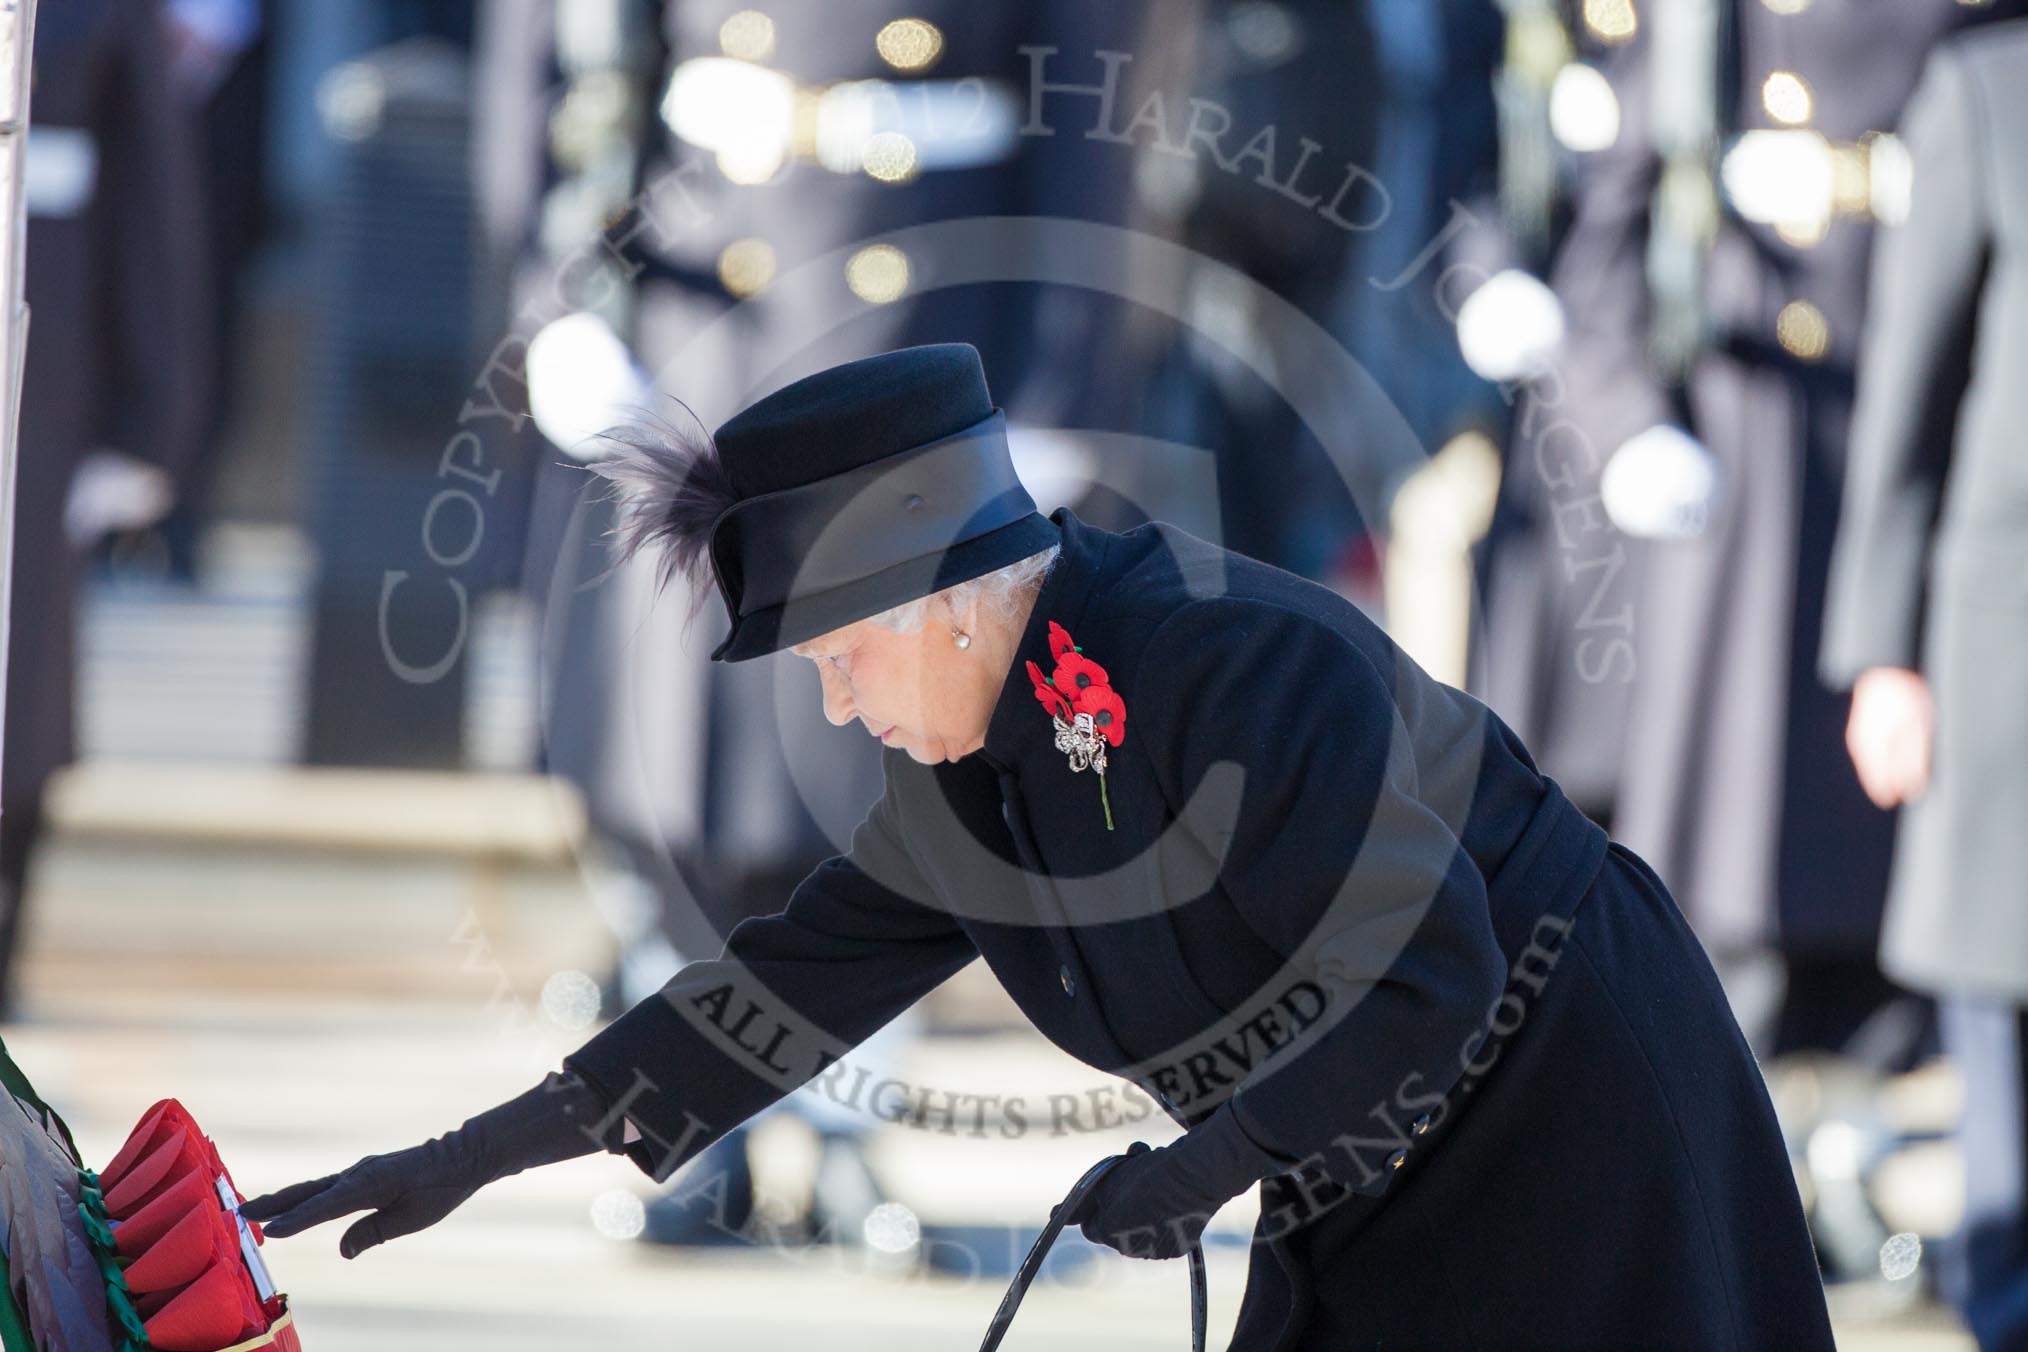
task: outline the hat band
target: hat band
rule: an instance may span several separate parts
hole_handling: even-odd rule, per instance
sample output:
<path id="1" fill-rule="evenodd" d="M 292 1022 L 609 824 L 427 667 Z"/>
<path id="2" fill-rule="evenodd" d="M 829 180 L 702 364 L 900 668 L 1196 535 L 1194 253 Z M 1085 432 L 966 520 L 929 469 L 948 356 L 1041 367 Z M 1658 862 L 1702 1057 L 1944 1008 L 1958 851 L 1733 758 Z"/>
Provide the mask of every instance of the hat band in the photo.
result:
<path id="1" fill-rule="evenodd" d="M 739 616 L 821 593 L 900 564 L 936 556 L 958 544 L 996 530 L 1035 512 L 1036 505 L 1016 474 L 1007 443 L 1004 412 L 998 411 L 947 438 L 910 448 L 820 480 L 739 501 L 722 514 L 713 536 L 713 555 L 737 562 Z"/>

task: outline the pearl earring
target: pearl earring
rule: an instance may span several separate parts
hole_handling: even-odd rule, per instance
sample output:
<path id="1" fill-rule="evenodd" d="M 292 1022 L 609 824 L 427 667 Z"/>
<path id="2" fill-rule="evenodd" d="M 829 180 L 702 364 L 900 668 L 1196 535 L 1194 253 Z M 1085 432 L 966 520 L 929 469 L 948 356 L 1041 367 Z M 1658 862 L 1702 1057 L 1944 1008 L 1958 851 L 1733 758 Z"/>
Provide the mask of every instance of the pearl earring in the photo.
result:
<path id="1" fill-rule="evenodd" d="M 961 650 L 968 649 L 971 644 L 972 639 L 970 635 L 953 626 L 951 631 L 955 646 Z"/>

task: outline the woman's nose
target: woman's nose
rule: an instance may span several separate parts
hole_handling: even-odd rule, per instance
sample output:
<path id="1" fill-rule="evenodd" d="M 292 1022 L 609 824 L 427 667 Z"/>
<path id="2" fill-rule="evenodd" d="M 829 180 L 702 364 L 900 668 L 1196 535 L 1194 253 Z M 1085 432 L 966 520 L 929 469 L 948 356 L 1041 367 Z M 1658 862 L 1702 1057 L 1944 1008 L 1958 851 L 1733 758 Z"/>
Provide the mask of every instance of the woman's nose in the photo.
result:
<path id="1" fill-rule="evenodd" d="M 827 671 L 820 677 L 823 695 L 824 713 L 828 721 L 837 726 L 845 726 L 853 716 L 853 708 L 843 678 Z"/>

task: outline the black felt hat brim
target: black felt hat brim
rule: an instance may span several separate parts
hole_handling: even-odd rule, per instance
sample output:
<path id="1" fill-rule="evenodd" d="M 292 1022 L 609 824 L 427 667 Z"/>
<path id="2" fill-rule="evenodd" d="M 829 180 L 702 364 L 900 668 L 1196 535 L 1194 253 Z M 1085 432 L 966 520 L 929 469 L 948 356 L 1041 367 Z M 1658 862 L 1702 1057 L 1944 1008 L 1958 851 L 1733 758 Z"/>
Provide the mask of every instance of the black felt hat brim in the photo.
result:
<path id="1" fill-rule="evenodd" d="M 935 554 L 908 560 L 833 589 L 780 605 L 759 609 L 737 619 L 724 641 L 710 654 L 713 661 L 741 661 L 768 655 L 918 598 L 996 570 L 1060 543 L 1060 525 L 1051 518 L 1033 512 L 1004 526 L 953 545 Z"/>

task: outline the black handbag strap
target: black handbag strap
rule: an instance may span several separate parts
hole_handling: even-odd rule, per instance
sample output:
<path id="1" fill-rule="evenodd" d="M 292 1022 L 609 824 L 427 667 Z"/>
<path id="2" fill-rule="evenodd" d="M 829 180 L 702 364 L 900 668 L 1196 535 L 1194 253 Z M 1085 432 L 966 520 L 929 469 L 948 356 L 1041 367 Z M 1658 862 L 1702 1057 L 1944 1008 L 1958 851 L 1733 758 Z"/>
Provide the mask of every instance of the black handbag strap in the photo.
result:
<path id="1" fill-rule="evenodd" d="M 981 1352 L 994 1352 L 999 1348 L 1021 1302 L 1056 1239 L 1068 1221 L 1094 1189 L 1105 1170 L 1122 1158 L 1114 1155 L 1096 1163 L 1082 1175 L 1060 1204 L 1053 1208 L 1046 1224 L 1029 1250 L 998 1307 L 981 1346 Z M 1192 1352 L 1205 1352 L 1208 1320 L 1208 1295 L 1205 1259 L 1201 1243 L 1194 1243 L 1187 1254 L 1191 1290 Z"/>

